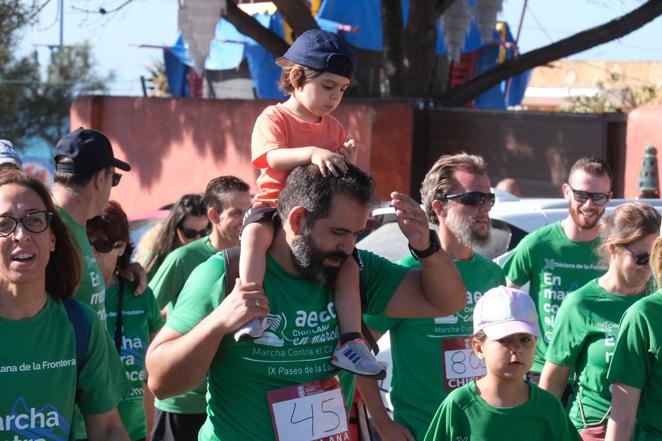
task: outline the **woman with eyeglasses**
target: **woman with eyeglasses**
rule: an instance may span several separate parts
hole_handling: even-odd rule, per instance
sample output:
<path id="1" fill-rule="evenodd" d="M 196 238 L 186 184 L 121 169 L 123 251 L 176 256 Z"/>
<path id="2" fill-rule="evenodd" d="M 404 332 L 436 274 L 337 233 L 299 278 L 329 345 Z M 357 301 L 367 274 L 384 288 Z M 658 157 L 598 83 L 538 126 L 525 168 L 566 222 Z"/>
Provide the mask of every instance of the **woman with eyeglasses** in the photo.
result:
<path id="1" fill-rule="evenodd" d="M 144 385 L 147 379 L 145 364 L 145 357 L 148 344 L 163 324 L 156 300 L 150 288 L 146 288 L 144 295 L 134 296 L 136 285 L 120 276 L 121 271 L 129 266 L 133 248 L 129 235 L 129 226 L 127 216 L 118 203 L 111 200 L 101 213 L 87 222 L 87 233 L 105 282 L 106 294 L 105 302 L 108 330 L 124 363 L 127 375 L 132 385 L 132 393 L 121 401 L 118 406 L 119 413 L 132 441 L 145 440 L 147 433 L 146 415 L 144 396 Z"/>
<path id="2" fill-rule="evenodd" d="M 172 208 L 169 214 L 160 225 L 152 246 L 143 252 L 145 270 L 150 281 L 167 255 L 173 250 L 181 246 L 208 235 L 211 228 L 210 222 L 207 216 L 207 210 L 201 194 L 186 194 L 180 198 Z"/>
<path id="3" fill-rule="evenodd" d="M 611 383 L 612 395 L 612 408 L 608 423 L 606 440 L 611 441 L 633 440 L 641 441 L 662 439 L 662 420 L 660 413 L 662 406 L 662 289 L 662 237 L 657 237 L 653 244 L 650 255 L 650 266 L 659 291 L 635 303 L 624 315 L 620 325 L 620 329 L 607 377 Z"/>
<path id="4" fill-rule="evenodd" d="M 640 203 L 628 203 L 619 206 L 599 224 L 601 244 L 598 251 L 604 264 L 608 264 L 608 270 L 604 275 L 589 282 L 581 288 L 569 294 L 563 301 L 554 322 L 552 338 L 546 354 L 546 361 L 541 375 L 540 386 L 561 398 L 568 384 L 571 373 L 575 372 L 574 395 L 570 401 L 569 416 L 584 440 L 604 440 L 610 409 L 611 395 L 607 371 L 618 333 L 619 322 L 626 309 L 647 294 L 647 286 L 651 273 L 648 263 L 651 246 L 660 232 L 660 215 L 653 207 Z"/>
<path id="5" fill-rule="evenodd" d="M 56 210 L 48 190 L 38 180 L 28 177 L 19 171 L 4 170 L 0 174 L 0 337 L 2 348 L 0 352 L 0 440 L 50 439 L 74 440 L 76 435 L 73 431 L 74 405 L 79 407 L 84 416 L 88 439 L 92 441 L 129 440 L 116 409 L 120 392 L 115 386 L 124 373 L 103 325 L 93 310 L 71 298 L 80 280 L 81 257 L 73 237 Z"/>

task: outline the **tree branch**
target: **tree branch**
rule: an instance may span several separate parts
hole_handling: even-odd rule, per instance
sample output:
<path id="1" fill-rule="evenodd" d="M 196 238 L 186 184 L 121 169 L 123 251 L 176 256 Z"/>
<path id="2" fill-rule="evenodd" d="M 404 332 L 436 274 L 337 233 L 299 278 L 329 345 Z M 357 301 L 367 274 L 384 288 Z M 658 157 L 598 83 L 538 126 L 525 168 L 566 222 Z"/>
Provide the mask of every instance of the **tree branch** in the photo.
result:
<path id="1" fill-rule="evenodd" d="M 295 36 L 300 35 L 307 30 L 320 28 L 311 13 L 309 7 L 305 4 L 303 0 L 272 0 L 287 23 L 292 29 Z"/>
<path id="2" fill-rule="evenodd" d="M 222 17 L 235 26 L 239 32 L 253 39 L 271 53 L 276 58 L 281 56 L 286 52 L 289 47 L 287 43 L 276 34 L 263 26 L 254 18 L 244 12 L 232 1 L 227 1 L 227 13 Z"/>
<path id="3" fill-rule="evenodd" d="M 449 91 L 440 99 L 445 106 L 461 106 L 502 81 L 535 67 L 572 55 L 624 36 L 646 24 L 662 14 L 662 0 L 650 0 L 643 5 L 629 13 L 607 23 L 584 31 L 539 49 L 534 50 L 505 62 L 487 71 L 470 81 Z"/>

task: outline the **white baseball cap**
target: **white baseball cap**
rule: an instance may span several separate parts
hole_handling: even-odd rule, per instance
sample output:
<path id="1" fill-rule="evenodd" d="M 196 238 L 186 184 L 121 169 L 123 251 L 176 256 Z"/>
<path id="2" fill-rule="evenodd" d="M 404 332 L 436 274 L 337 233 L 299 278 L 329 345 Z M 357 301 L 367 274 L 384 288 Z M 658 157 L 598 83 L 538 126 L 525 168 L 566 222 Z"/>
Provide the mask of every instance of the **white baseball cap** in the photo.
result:
<path id="1" fill-rule="evenodd" d="M 474 334 L 483 331 L 491 340 L 498 340 L 517 333 L 526 333 L 540 338 L 541 334 L 537 322 L 538 318 L 534 302 L 528 294 L 516 289 L 502 286 L 488 290 L 476 303 L 473 314 Z"/>
<path id="2" fill-rule="evenodd" d="M 14 165 L 20 169 L 22 168 L 22 162 L 20 157 L 10 141 L 4 139 L 0 139 L 0 164 L 9 163 Z"/>

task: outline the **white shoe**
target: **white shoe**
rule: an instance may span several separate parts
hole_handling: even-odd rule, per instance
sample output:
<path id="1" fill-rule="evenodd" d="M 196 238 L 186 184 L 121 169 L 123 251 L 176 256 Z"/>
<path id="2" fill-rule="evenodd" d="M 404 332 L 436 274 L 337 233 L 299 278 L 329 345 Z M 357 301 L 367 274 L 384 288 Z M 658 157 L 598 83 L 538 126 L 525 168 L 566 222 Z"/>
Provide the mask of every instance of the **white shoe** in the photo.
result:
<path id="1" fill-rule="evenodd" d="M 334 366 L 358 375 L 378 379 L 383 379 L 386 375 L 386 371 L 384 367 L 378 363 L 375 357 L 369 349 L 363 339 L 357 338 L 342 344 L 338 344 L 335 349 L 330 363 Z"/>
<path id="2" fill-rule="evenodd" d="M 252 320 L 247 323 L 234 333 L 234 337 L 236 342 L 261 338 L 268 325 L 267 322 L 266 317 L 260 317 Z"/>

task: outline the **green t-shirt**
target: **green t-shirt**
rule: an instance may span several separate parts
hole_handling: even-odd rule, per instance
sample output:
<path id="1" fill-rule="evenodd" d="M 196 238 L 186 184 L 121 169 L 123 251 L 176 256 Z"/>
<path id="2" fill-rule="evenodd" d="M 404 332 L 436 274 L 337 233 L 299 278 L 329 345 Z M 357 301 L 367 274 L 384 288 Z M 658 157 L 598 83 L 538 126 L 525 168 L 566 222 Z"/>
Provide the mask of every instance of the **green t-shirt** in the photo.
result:
<path id="1" fill-rule="evenodd" d="M 72 420 L 74 416 L 74 402 L 78 405 L 84 414 L 96 414 L 109 411 L 116 407 L 125 390 L 117 386 L 124 375 L 120 360 L 109 338 L 104 325 L 93 310 L 83 304 L 90 323 L 90 338 L 88 350 L 78 376 L 76 362 L 76 339 L 73 326 L 62 303 L 49 297 L 45 306 L 34 317 L 18 320 L 0 319 L 0 339 L 3 343 L 3 348 L 0 352 L 0 440 L 46 439 L 51 440 L 73 440 Z"/>
<path id="2" fill-rule="evenodd" d="M 662 440 L 662 419 L 659 414 L 662 407 L 662 290 L 642 299 L 630 307 L 624 315 L 620 325 L 619 334 L 607 377 L 612 382 L 617 382 L 642 390 L 637 413 L 637 421 L 640 431 L 639 441 Z"/>
<path id="3" fill-rule="evenodd" d="M 541 373 L 544 363 L 548 344 L 551 339 L 555 318 L 562 301 L 568 293 L 575 291 L 591 280 L 596 278 L 606 272 L 607 267 L 600 265 L 595 249 L 599 244 L 599 240 L 584 242 L 570 240 L 562 229 L 560 221 L 531 232 L 518 245 L 514 253 L 506 263 L 504 269 L 509 281 L 520 286 L 530 281 L 529 293 L 537 307 L 539 326 L 543 337 L 538 339 L 535 358 L 531 371 Z"/>
<path id="4" fill-rule="evenodd" d="M 89 306 L 96 311 L 101 321 L 105 323 L 106 319 L 105 300 L 105 285 L 103 276 L 97 263 L 95 255 L 89 241 L 85 227 L 78 224 L 64 208 L 58 206 L 58 211 L 62 218 L 73 234 L 81 252 L 82 266 L 81 279 L 78 289 L 74 295 L 75 299 Z"/>
<path id="5" fill-rule="evenodd" d="M 573 367 L 579 379 L 578 390 L 587 424 L 606 422 L 606 415 L 611 403 L 611 393 L 606 375 L 616 342 L 619 322 L 625 310 L 635 302 L 645 296 L 645 292 L 638 295 L 628 296 L 620 296 L 604 290 L 595 279 L 570 295 L 563 302 L 555 319 L 553 336 L 548 348 L 546 357 L 548 361 L 560 366 Z M 572 396 L 569 415 L 576 428 L 581 429 L 585 427 L 579 408 L 578 397 Z"/>
<path id="6" fill-rule="evenodd" d="M 339 372 L 329 363 L 339 335 L 332 290 L 327 290 L 315 283 L 288 273 L 268 255 L 264 288 L 270 300 L 269 326 L 262 338 L 246 342 L 235 342 L 232 332 L 225 336 L 211 364 L 208 375 L 208 416 L 199 436 L 199 440 L 253 440 L 259 441 L 275 439 L 266 392 L 331 377 Z M 225 296 L 225 271 L 223 253 L 218 253 L 196 268 L 187 281 L 173 312 L 168 317 L 167 326 L 181 333 L 186 333 L 218 306 Z M 405 274 L 407 269 L 368 252 L 360 251 L 364 267 L 361 273 L 361 286 L 366 296 L 368 313 L 382 314 Z"/>
<path id="7" fill-rule="evenodd" d="M 453 391 L 443 402 L 437 411 L 425 437 L 425 441 L 510 441 L 515 440 L 538 441 L 581 441 L 580 436 L 569 420 L 559 400 L 550 393 L 530 384 L 530 399 L 520 406 L 509 408 L 496 408 L 485 402 L 479 395 L 475 382 L 471 382 Z"/>
<path id="8" fill-rule="evenodd" d="M 485 374 L 485 364 L 475 356 L 467 338 L 473 334 L 473 309 L 476 301 L 490 288 L 506 284 L 503 270 L 492 261 L 475 253 L 470 260 L 454 261 L 467 287 L 467 305 L 461 312 L 445 317 L 408 319 L 379 316 L 364 316 L 367 325 L 381 333 L 389 332 L 393 367 L 390 396 L 394 409 L 393 414 L 394 420 L 408 428 L 416 438 L 422 440 L 439 405 L 451 391 Z M 401 265 L 409 268 L 421 266 L 411 255 L 399 261 Z"/>
<path id="9" fill-rule="evenodd" d="M 168 254 L 149 283 L 154 293 L 160 308 L 167 307 L 169 314 L 175 305 L 181 290 L 193 270 L 200 264 L 205 261 L 217 252 L 210 242 L 208 237 L 204 237 L 174 250 Z M 189 392 L 162 400 L 155 399 L 155 407 L 163 411 L 180 414 L 206 414 L 206 399 L 207 385 L 205 381 L 196 388 Z"/>
<path id="10" fill-rule="evenodd" d="M 138 440 L 146 437 L 147 432 L 144 402 L 144 383 L 147 379 L 147 373 L 145 367 L 145 357 L 150 337 L 162 327 L 163 323 L 158 306 L 149 287 L 141 296 L 135 296 L 134 292 L 136 287 L 134 283 L 124 281 L 124 293 L 122 297 L 122 327 L 121 358 L 125 368 L 127 377 L 132 387 L 131 393 L 118 404 L 118 411 L 131 440 Z M 106 290 L 107 329 L 114 340 L 119 304 L 120 284 L 119 281 Z"/>
<path id="11" fill-rule="evenodd" d="M 168 254 L 150 281 L 149 286 L 152 290 L 160 308 L 168 307 L 170 309 L 176 302 L 180 292 L 192 271 L 199 265 L 217 252 L 207 236 L 180 247 L 179 247 Z"/>

